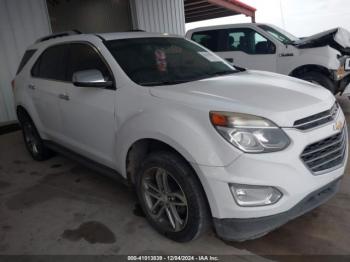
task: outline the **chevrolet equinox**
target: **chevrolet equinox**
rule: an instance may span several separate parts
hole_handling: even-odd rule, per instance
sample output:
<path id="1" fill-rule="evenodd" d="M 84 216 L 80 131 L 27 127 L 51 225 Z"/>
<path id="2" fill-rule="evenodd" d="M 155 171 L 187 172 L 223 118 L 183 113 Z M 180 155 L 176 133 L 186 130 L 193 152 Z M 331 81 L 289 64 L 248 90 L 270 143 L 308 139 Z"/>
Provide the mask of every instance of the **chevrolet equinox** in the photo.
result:
<path id="1" fill-rule="evenodd" d="M 111 176 L 120 176 L 136 190 L 141 206 L 150 224 L 159 232 L 171 239 L 182 242 L 193 240 L 213 224 L 219 237 L 226 240 L 241 241 L 259 237 L 324 203 L 337 192 L 347 159 L 347 129 L 344 115 L 332 93 L 318 85 L 275 73 L 247 70 L 233 66 L 218 56 L 194 42 L 177 36 L 139 32 L 95 34 L 81 34 L 77 32 L 68 32 L 43 37 L 26 50 L 13 83 L 17 116 L 22 128 L 26 147 L 34 159 L 41 161 L 49 158 L 54 151 L 70 155 Z"/>

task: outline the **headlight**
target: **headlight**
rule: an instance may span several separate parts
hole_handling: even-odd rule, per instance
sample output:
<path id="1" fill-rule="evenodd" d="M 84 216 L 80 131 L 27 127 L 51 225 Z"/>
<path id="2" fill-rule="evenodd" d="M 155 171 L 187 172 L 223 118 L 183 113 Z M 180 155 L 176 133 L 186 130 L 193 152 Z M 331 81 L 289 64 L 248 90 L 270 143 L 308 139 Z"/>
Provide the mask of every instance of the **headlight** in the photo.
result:
<path id="1" fill-rule="evenodd" d="M 264 118 L 252 115 L 238 113 L 222 112 L 210 112 L 210 118 L 211 122 L 219 133 L 229 142 L 241 150 L 248 153 L 263 153 L 279 151 L 284 149 L 290 144 L 290 140 L 283 130 L 281 129 L 272 122 Z"/>
<path id="2" fill-rule="evenodd" d="M 273 204 L 279 201 L 282 196 L 282 194 L 279 190 L 274 187 L 268 186 L 245 185 L 237 184 L 230 184 L 230 188 L 234 198 L 238 205 L 243 206 L 264 206 Z"/>

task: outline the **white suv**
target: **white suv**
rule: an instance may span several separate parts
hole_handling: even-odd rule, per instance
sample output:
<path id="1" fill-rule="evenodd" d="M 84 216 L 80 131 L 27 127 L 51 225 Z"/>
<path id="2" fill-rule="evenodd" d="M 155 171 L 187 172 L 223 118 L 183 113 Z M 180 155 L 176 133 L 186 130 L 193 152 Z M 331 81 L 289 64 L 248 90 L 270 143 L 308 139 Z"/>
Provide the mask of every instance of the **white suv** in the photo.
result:
<path id="1" fill-rule="evenodd" d="M 35 160 L 46 160 L 53 150 L 70 155 L 109 175 L 120 176 L 136 189 L 141 205 L 149 221 L 156 230 L 177 241 L 188 241 L 196 237 L 213 223 L 220 238 L 240 241 L 261 236 L 292 219 L 320 205 L 336 193 L 347 161 L 347 130 L 343 113 L 332 94 L 318 85 L 274 73 L 239 70 L 199 45 L 180 37 L 140 32 L 97 34 L 58 34 L 41 39 L 27 50 L 13 83 L 18 117 L 22 127 L 26 146 Z"/>
<path id="2" fill-rule="evenodd" d="M 235 24 L 214 26 L 198 28 L 188 31 L 186 37 L 199 43 L 235 65 L 246 68 L 274 72 L 291 76 L 322 85 L 335 94 L 342 93 L 350 82 L 350 33 L 344 29 L 338 28 L 326 31 L 306 38 L 300 39 L 281 29 L 273 25 L 254 23 L 249 23 L 245 24 Z"/>

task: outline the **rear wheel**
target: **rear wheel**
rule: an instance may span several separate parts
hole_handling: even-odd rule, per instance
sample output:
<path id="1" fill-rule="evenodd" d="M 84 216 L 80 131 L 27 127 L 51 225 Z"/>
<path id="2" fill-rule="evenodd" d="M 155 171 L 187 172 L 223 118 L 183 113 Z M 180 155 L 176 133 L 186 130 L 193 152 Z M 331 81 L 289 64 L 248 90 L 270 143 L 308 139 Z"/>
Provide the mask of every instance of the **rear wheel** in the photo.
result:
<path id="1" fill-rule="evenodd" d="M 19 120 L 21 124 L 23 134 L 25 145 L 27 149 L 33 158 L 34 159 L 38 161 L 43 161 L 49 159 L 52 155 L 52 151 L 47 148 L 44 144 L 33 122 L 30 118 L 29 116 L 22 114 L 23 115 L 19 116 Z"/>
<path id="2" fill-rule="evenodd" d="M 138 175 L 136 188 L 139 200 L 149 222 L 157 231 L 171 239 L 176 241 L 183 242 L 189 241 L 197 237 L 207 229 L 210 220 L 206 200 L 203 191 L 199 182 L 194 173 L 187 163 L 177 155 L 169 152 L 158 152 L 150 155 L 144 162 Z"/>
<path id="3" fill-rule="evenodd" d="M 324 87 L 334 94 L 335 94 L 336 90 L 335 86 L 331 79 L 325 75 L 321 73 L 312 71 L 310 72 L 308 72 L 301 76 L 299 77 L 302 79 L 306 81 L 320 85 Z"/>

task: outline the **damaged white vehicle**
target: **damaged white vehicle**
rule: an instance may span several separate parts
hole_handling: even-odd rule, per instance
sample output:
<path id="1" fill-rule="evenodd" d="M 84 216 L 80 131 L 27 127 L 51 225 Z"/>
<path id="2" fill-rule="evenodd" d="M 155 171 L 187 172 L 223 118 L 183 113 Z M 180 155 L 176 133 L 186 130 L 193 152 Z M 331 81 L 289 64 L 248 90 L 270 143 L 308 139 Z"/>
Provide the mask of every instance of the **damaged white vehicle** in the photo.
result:
<path id="1" fill-rule="evenodd" d="M 223 58 L 237 66 L 253 69 L 269 71 L 292 76 L 322 85 L 334 94 L 343 92 L 350 82 L 350 33 L 344 29 L 340 28 L 333 29 L 308 37 L 300 39 L 281 29 L 275 26 L 266 24 L 249 23 L 247 24 L 236 24 L 197 28 L 187 32 L 186 37 L 195 41 L 213 51 Z"/>

